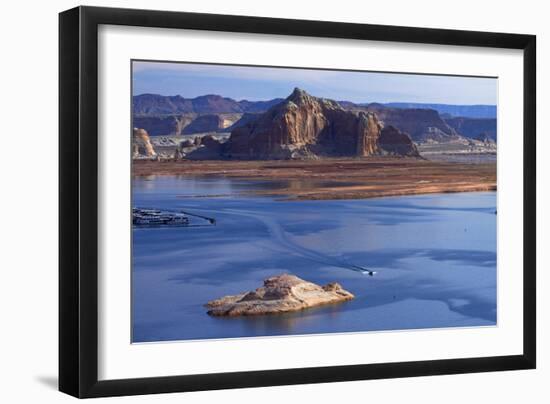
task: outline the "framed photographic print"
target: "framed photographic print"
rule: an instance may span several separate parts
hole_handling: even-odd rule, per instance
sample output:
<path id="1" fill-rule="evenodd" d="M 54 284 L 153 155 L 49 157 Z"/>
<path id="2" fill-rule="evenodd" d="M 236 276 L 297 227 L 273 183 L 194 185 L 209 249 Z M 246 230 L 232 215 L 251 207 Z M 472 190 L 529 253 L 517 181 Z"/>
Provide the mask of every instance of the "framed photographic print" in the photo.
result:
<path id="1" fill-rule="evenodd" d="M 535 36 L 525 35 L 157 11 L 80 7 L 60 13 L 60 390 L 78 398 L 522 369 L 535 368 L 535 99 Z"/>

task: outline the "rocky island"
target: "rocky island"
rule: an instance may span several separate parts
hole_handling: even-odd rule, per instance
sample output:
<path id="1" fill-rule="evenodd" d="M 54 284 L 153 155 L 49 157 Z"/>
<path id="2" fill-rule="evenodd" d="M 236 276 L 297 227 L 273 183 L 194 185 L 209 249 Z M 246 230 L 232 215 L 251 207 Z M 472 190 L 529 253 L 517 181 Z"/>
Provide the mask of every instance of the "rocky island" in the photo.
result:
<path id="1" fill-rule="evenodd" d="M 289 274 L 281 274 L 264 280 L 264 285 L 256 290 L 236 295 L 226 296 L 206 303 L 208 314 L 214 316 L 243 316 L 273 314 L 297 311 L 322 305 L 338 303 L 353 299 L 354 295 L 344 289 L 337 283 L 333 282 L 324 286 L 320 286 Z"/>

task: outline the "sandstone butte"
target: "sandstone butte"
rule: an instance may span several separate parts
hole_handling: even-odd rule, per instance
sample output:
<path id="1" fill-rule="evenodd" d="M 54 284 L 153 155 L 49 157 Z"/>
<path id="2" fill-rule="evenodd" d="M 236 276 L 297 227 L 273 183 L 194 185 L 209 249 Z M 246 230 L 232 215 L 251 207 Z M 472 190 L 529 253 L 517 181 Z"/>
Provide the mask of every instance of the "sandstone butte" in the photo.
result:
<path id="1" fill-rule="evenodd" d="M 419 157 L 419 153 L 408 134 L 403 133 L 393 126 L 385 127 L 374 112 L 344 110 L 336 101 L 311 96 L 303 90 L 295 88 L 292 94 L 283 101 L 247 123 L 232 130 L 231 135 L 223 153 L 226 157 L 236 159 L 285 159 L 306 158 L 314 156 L 333 156 L 363 157 L 376 155 L 393 154 Z"/>
<path id="2" fill-rule="evenodd" d="M 264 285 L 256 290 L 236 295 L 225 296 L 207 303 L 208 314 L 214 316 L 243 316 L 273 314 L 298 311 L 322 305 L 338 303 L 353 299 L 354 295 L 342 288 L 339 284 L 335 282 L 322 286 L 306 281 L 296 276 L 288 274 L 282 274 L 264 280 Z"/>

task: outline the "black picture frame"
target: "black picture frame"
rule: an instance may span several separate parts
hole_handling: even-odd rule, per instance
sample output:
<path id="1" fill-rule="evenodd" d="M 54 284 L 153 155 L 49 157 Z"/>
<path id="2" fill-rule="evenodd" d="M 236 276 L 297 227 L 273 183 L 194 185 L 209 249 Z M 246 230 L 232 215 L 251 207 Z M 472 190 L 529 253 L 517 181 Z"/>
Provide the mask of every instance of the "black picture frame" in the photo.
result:
<path id="1" fill-rule="evenodd" d="M 269 18 L 110 8 L 78 7 L 59 14 L 59 277 L 59 391 L 81 398 L 283 385 L 495 371 L 536 368 L 536 154 L 536 37 L 532 35 L 480 32 Z M 524 64 L 523 95 L 524 188 L 523 281 L 523 351 L 521 355 L 308 368 L 162 377 L 98 381 L 98 196 L 98 28 L 100 24 L 201 30 L 398 42 L 518 49 L 523 51 Z"/>

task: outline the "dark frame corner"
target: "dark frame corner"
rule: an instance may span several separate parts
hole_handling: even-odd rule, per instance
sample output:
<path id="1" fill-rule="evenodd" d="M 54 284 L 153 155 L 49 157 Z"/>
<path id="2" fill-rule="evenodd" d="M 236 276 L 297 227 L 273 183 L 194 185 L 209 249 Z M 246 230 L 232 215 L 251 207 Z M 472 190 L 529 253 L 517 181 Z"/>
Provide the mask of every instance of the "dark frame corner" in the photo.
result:
<path id="1" fill-rule="evenodd" d="M 59 391 L 81 398 L 282 385 L 494 371 L 536 368 L 536 153 L 536 36 L 528 35 L 418 28 L 345 23 L 158 11 L 85 7 L 78 7 L 59 14 L 59 214 Z M 98 195 L 97 130 L 97 34 L 99 24 L 171 28 L 352 39 L 518 49 L 524 52 L 524 264 L 523 272 L 524 288 L 523 314 L 524 318 L 524 346 L 522 355 L 476 358 L 295 369 L 98 381 L 97 332 L 98 295 L 97 276 L 97 199 Z"/>

